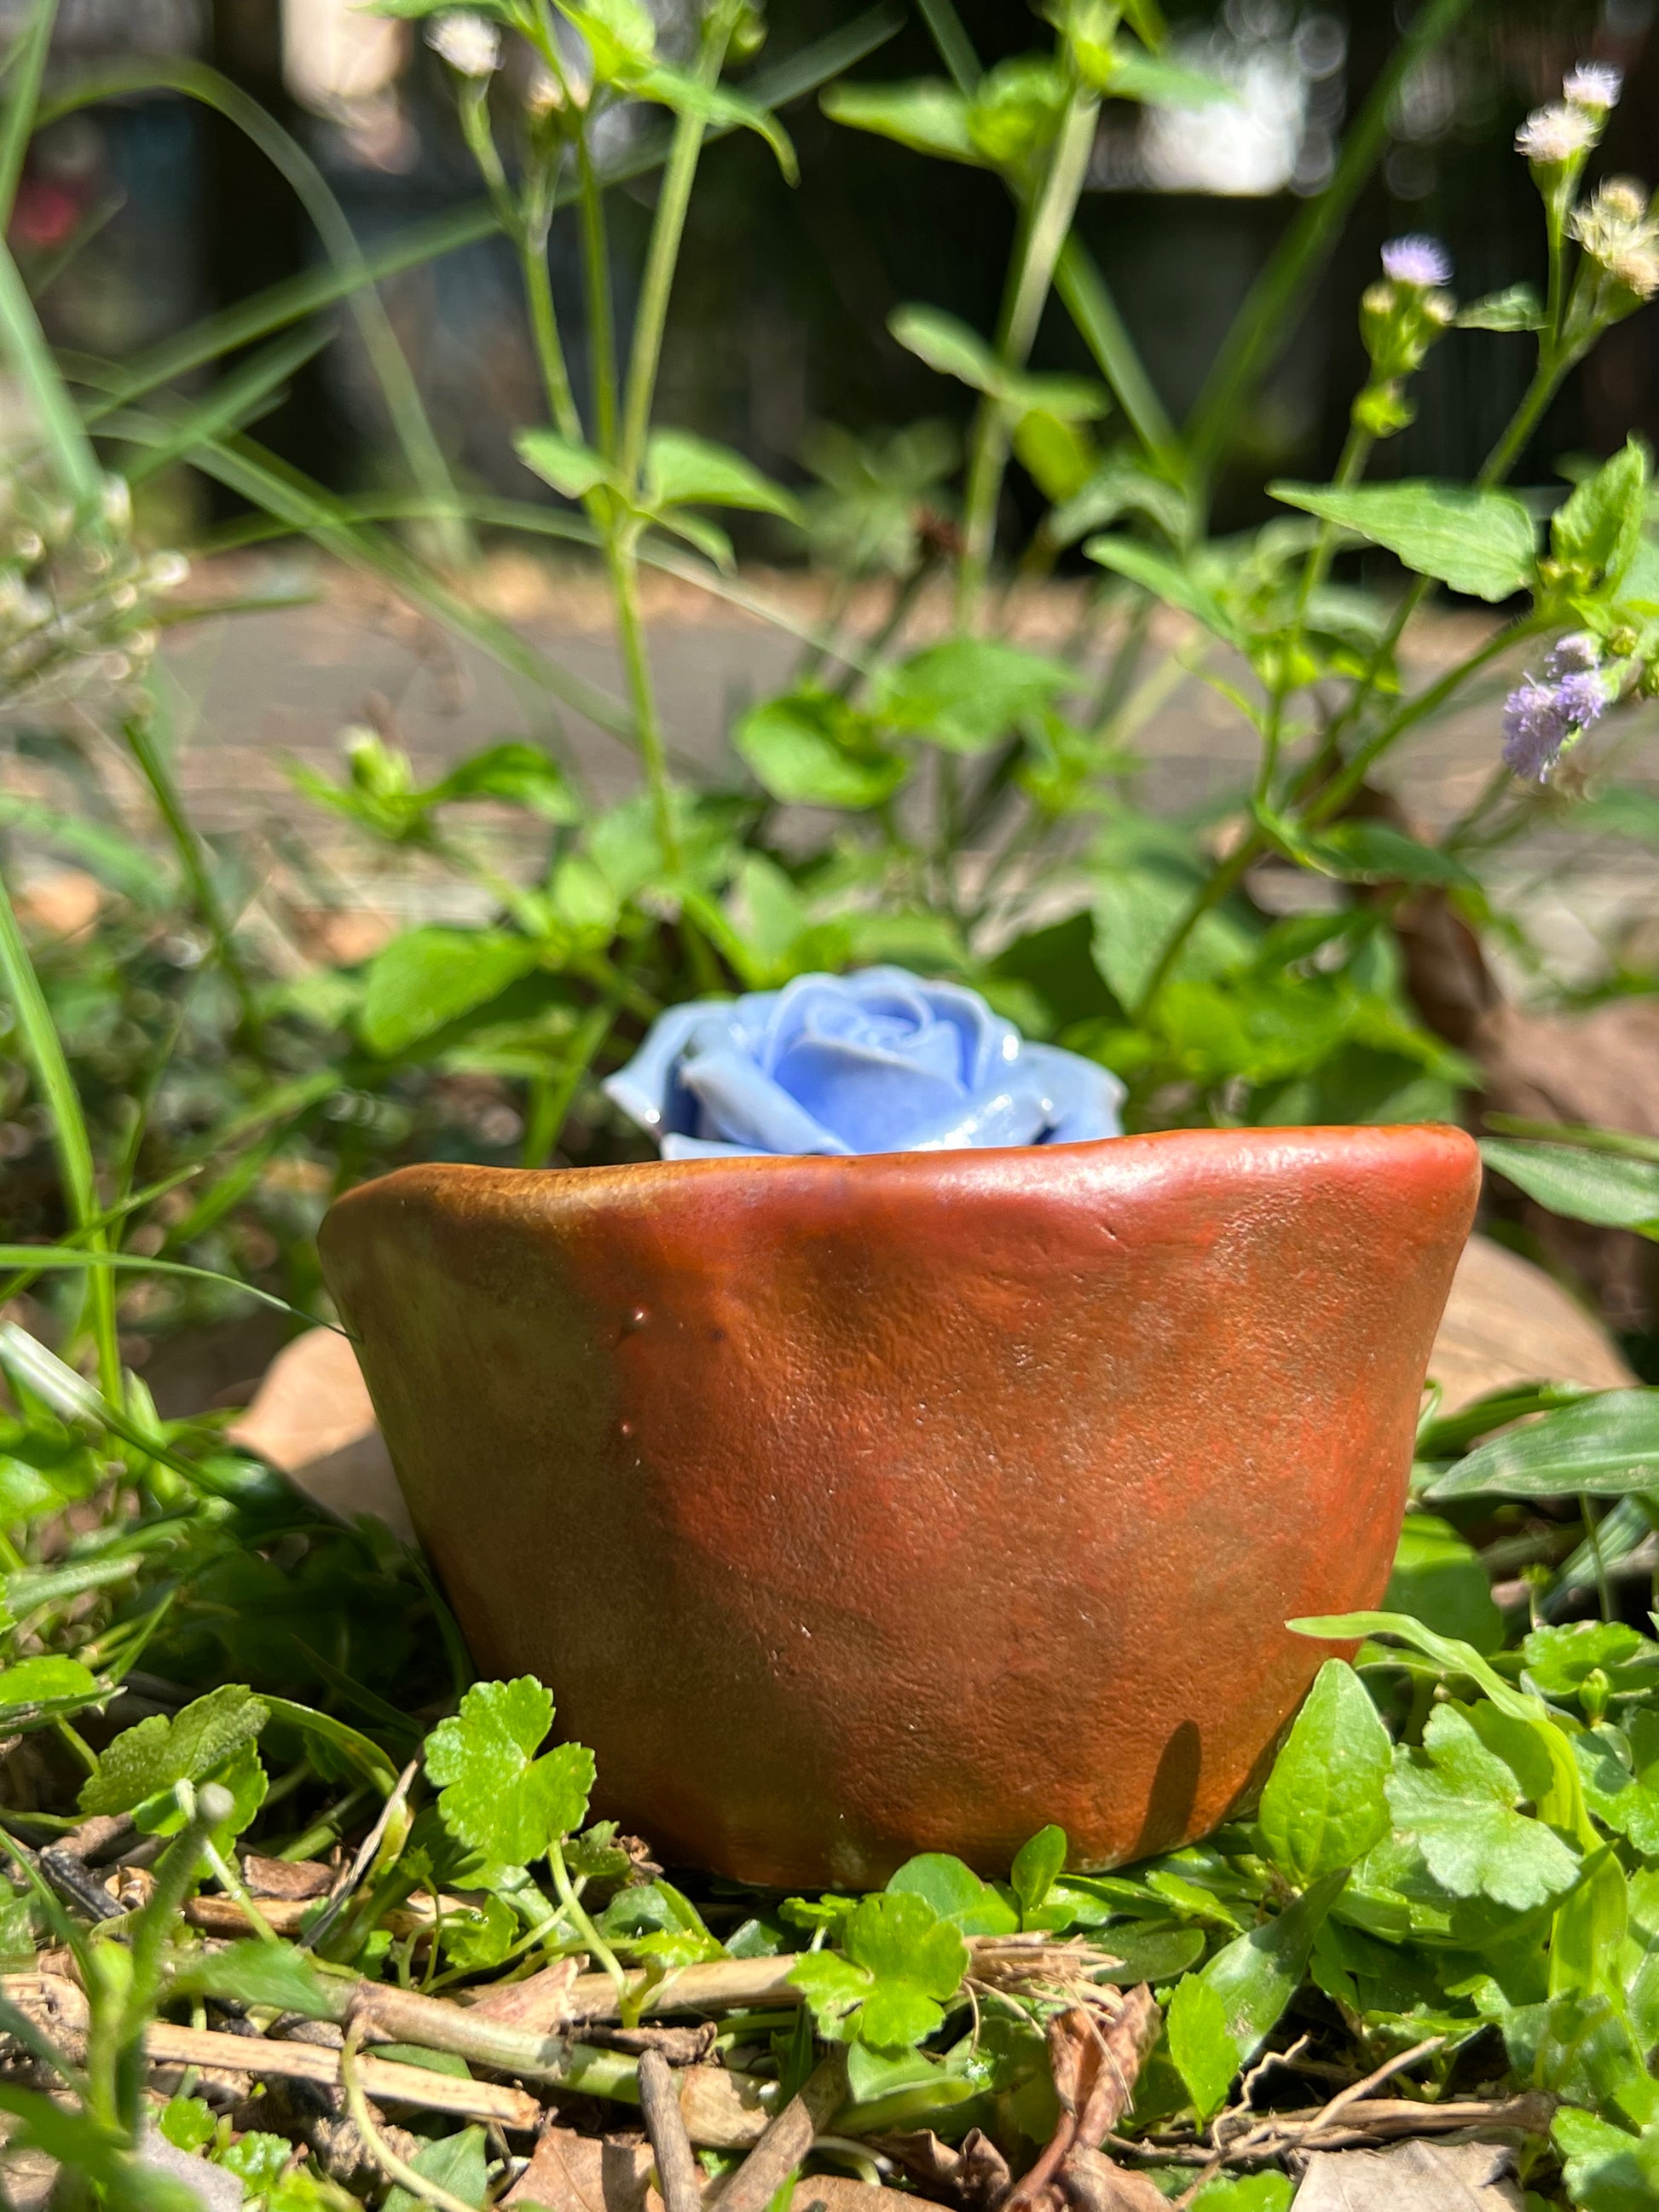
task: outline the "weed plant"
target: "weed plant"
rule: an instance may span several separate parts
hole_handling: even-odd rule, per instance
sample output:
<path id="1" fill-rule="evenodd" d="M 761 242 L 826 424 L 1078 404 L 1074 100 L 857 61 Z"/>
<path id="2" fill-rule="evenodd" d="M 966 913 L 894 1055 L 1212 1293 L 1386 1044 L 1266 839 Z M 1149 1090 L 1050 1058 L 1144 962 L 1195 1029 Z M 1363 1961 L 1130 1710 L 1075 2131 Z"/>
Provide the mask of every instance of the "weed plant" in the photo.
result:
<path id="1" fill-rule="evenodd" d="M 1644 185 L 1584 179 L 1618 85 L 1581 67 L 1520 142 L 1538 185 L 1549 282 L 1461 304 L 1435 241 L 1399 240 L 1358 306 L 1370 372 L 1334 480 L 1274 488 L 1275 519 L 1217 538 L 1210 497 L 1246 408 L 1386 141 L 1389 105 L 1467 1 L 1426 0 L 1355 120 L 1333 178 L 1289 226 L 1190 418 L 1177 425 L 1147 377 L 1073 222 L 1104 100 L 1192 106 L 1215 95 L 1170 54 L 1154 0 L 1054 0 L 1051 45 L 982 71 L 946 0 L 919 0 L 942 74 L 908 86 L 848 76 L 894 27 L 878 8 L 819 46 L 770 60 L 750 0 L 709 0 L 677 59 L 635 0 L 383 0 L 423 26 L 447 69 L 482 196 L 368 253 L 301 149 L 210 69 L 145 64 L 44 84 L 52 0 L 39 0 L 8 59 L 0 208 L 9 207 L 32 133 L 77 107 L 160 84 L 218 108 L 278 165 L 315 223 L 313 270 L 127 362 L 53 356 L 17 262 L 0 248 L 0 331 L 31 434 L 10 457 L 0 517 L 0 697 L 14 743 L 72 775 L 80 803 L 0 802 L 13 859 L 51 853 L 96 878 L 95 920 L 55 936 L 28 897 L 0 892 L 9 1316 L 0 1323 L 0 2113 L 59 2162 L 60 2204 L 172 2209 L 192 2202 L 156 2147 L 207 2159 L 273 2212 L 381 2200 L 477 2207 L 504 2193 L 542 2105 L 620 2116 L 641 2094 L 629 2050 L 579 2029 L 682 2004 L 720 2031 L 685 2080 L 694 2136 L 712 2173 L 752 2136 L 733 2101 L 817 2097 L 814 2167 L 996 2202 L 1054 2130 L 1077 2021 L 1114 2057 L 1121 2088 L 1058 2168 L 1089 2200 L 1280 2212 L 1308 2148 L 1475 2128 L 1515 2145 L 1530 2202 L 1605 2212 L 1659 2203 L 1659 1647 L 1636 1604 L 1659 1524 L 1659 1400 L 1547 1382 L 1423 1423 L 1410 1516 L 1388 1612 L 1297 1626 L 1358 1647 L 1324 1667 L 1269 1780 L 1234 1824 L 1193 1847 L 1100 1875 L 1068 1872 L 1065 1838 L 1044 1830 L 1005 1881 L 939 1855 L 868 1896 L 788 1899 L 672 1881 L 589 1819 L 592 1763 L 554 1729 L 549 1691 L 474 1680 L 424 1566 L 374 1522 L 334 1523 L 231 1443 L 222 1415 L 162 1419 L 129 1352 L 138 1337 L 209 1331 L 252 1301 L 302 1319 L 320 1298 L 311 1233 L 329 1193 L 400 1159 L 465 1151 L 536 1167 L 619 1156 L 627 1141 L 597 1089 L 663 1006 L 899 958 L 982 989 L 1030 1033 L 1086 1052 L 1128 1083 L 1132 1126 L 1451 1116 L 1477 1073 L 1415 1011 L 1398 925 L 1410 902 L 1438 902 L 1492 941 L 1516 940 L 1486 881 L 1492 855 L 1539 825 L 1618 814 L 1606 735 L 1659 660 L 1659 545 L 1648 455 L 1635 441 L 1542 504 L 1507 487 L 1571 369 L 1659 280 L 1659 237 Z M 155 640 L 200 613 L 183 555 L 135 538 L 131 495 L 187 466 L 246 501 L 220 544 L 289 536 L 374 580 L 535 689 L 548 704 L 537 734 L 497 743 L 426 785 L 384 736 L 362 732 L 304 793 L 369 844 L 449 873 L 489 908 L 476 926 L 418 924 L 364 960 L 283 959 L 282 897 L 190 820 L 176 775 L 178 705 Z M 835 119 L 1006 186 L 1017 234 L 996 327 L 988 337 L 923 302 L 891 332 L 975 404 L 960 482 L 926 427 L 862 447 L 826 433 L 811 513 L 739 455 L 658 421 L 655 398 L 686 211 L 713 136 L 757 132 L 788 176 L 790 101 L 817 92 Z M 470 494 L 452 482 L 377 284 L 498 233 L 516 252 L 545 404 L 519 431 L 525 465 L 560 503 Z M 799 673 L 732 732 L 737 768 L 718 786 L 677 776 L 641 611 L 645 569 L 805 630 Z M 254 434 L 343 310 L 381 383 L 406 489 L 351 498 L 277 460 Z M 1431 349 L 1487 331 L 1531 351 L 1532 380 L 1474 483 L 1366 480 Z M 480 538 L 515 532 L 586 550 L 608 578 L 625 687 L 614 696 L 552 661 L 487 609 L 475 584 Z M 1659 1145 L 1580 1128 L 1488 1141 L 1489 1163 L 1525 1193 L 1577 1220 L 1659 1235 Z M 1196 678 L 1255 746 L 1249 787 L 1216 812 L 1158 818 L 1137 802 L 1135 744 L 1178 682 Z M 1379 799 L 1374 775 L 1407 739 L 1486 702 L 1494 732 L 1486 787 L 1433 840 Z M 820 623 L 771 605 L 738 571 L 721 514 L 811 523 L 841 580 Z M 584 1955 L 599 1978 L 561 2032 L 515 2030 L 453 2001 Z M 1036 653 L 1010 634 L 1022 579 L 1079 545 L 1099 575 L 1061 651 Z M 610 293 L 609 195 L 654 174 L 650 238 L 627 343 Z M 548 734 L 568 708 L 633 750 L 635 794 L 602 806 Z M 1421 682 L 1403 647 L 1439 587 L 1493 610 L 1477 642 Z M 586 269 L 587 360 L 574 374 L 547 276 L 555 222 L 574 224 Z M 480 803 L 513 809 L 540 843 L 533 871 L 505 871 L 476 831 Z M 1075 324 L 1088 377 L 1030 365 L 1051 299 Z M 225 2084 L 226 2032 L 260 2039 L 259 2100 Z M 1392 556 L 1392 593 L 1336 581 L 1356 545 Z M 1012 544 L 1006 483 L 1017 465 L 1045 503 Z M 1311 888 L 1304 911 L 1269 913 L 1265 865 Z M 282 2055 L 321 2049 L 325 2089 L 307 2102 Z M 141 838 L 110 794 L 135 776 L 154 811 Z M 458 1085 L 511 1109 L 458 1127 Z"/>

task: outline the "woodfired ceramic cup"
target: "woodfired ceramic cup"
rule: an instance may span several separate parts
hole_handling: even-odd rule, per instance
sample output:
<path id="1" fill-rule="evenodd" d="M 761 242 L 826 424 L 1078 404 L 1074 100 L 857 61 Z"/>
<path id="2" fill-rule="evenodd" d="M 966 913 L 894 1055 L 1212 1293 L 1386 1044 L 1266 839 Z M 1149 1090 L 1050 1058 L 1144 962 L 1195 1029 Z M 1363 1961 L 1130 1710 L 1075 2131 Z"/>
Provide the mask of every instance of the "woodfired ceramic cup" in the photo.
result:
<path id="1" fill-rule="evenodd" d="M 346 1196 L 322 1231 L 325 1276 L 352 1330 L 415 1524 L 485 1674 L 535 1674 L 555 1692 L 560 1729 L 598 1753 L 598 1808 L 649 1838 L 659 1856 L 761 1884 L 872 1886 L 917 1850 L 953 1851 L 991 1875 L 1045 1822 L 1065 1827 L 1074 1867 L 1103 1868 L 1201 1836 L 1248 1796 L 1329 1647 L 1289 1633 L 1287 1619 L 1373 1606 L 1383 1593 L 1400 1527 L 1425 1368 L 1479 1187 L 1476 1148 L 1453 1128 L 1191 1131 L 1028 1150 L 726 1159 L 540 1173 L 441 1164 L 406 1169 Z"/>

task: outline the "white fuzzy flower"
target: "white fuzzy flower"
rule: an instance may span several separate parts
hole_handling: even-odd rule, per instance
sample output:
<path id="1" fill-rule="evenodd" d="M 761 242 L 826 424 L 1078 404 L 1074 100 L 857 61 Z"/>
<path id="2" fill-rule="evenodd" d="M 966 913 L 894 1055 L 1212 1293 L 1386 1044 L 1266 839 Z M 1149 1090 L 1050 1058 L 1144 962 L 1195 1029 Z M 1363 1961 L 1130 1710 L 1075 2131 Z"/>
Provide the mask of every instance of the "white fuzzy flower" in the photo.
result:
<path id="1" fill-rule="evenodd" d="M 428 42 L 458 74 L 472 79 L 491 76 L 501 63 L 501 36 L 498 28 L 482 15 L 459 10 L 435 16 L 426 33 Z"/>
<path id="2" fill-rule="evenodd" d="M 1616 66 L 1607 64 L 1589 63 L 1578 64 L 1564 80 L 1564 99 L 1571 105 L 1604 115 L 1618 104 L 1623 88 L 1623 71 Z"/>
<path id="3" fill-rule="evenodd" d="M 1589 151 L 1599 136 L 1599 118 L 1585 107 L 1557 103 L 1534 111 L 1517 132 L 1516 149 L 1534 165 L 1559 167 Z"/>

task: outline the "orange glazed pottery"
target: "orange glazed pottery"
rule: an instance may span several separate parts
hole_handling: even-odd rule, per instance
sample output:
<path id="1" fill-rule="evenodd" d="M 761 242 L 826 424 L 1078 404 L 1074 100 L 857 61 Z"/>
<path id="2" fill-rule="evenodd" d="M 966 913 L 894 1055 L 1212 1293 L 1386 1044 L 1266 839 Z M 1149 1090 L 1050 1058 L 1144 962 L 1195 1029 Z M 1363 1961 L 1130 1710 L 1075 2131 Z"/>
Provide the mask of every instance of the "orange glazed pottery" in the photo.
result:
<path id="1" fill-rule="evenodd" d="M 1074 1867 L 1103 1869 L 1212 1830 L 1255 1784 L 1328 1648 L 1286 1632 L 1286 1619 L 1374 1606 L 1384 1590 L 1400 1528 L 1425 1366 L 1477 1195 L 1476 1148 L 1450 1127 L 1184 1131 L 1023 1150 L 711 1159 L 555 1172 L 416 1166 L 358 1189 L 333 1208 L 321 1237 L 326 1278 L 351 1328 L 415 1524 L 485 1674 L 533 1673 L 555 1692 L 561 1729 L 598 1753 L 599 1808 L 649 1837 L 660 1856 L 761 1884 L 869 1887 L 918 1850 L 952 1851 L 991 1875 L 1044 1823 L 1064 1826 Z"/>

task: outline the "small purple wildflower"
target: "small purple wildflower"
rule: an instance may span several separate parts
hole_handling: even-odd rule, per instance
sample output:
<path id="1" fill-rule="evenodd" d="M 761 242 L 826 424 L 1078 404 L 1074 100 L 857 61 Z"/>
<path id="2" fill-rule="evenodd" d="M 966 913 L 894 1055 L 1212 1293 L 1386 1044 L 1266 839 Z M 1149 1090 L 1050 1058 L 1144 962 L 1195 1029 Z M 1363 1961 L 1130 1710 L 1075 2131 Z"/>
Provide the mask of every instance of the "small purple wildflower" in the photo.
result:
<path id="1" fill-rule="evenodd" d="M 1605 114 L 1619 103 L 1623 86 L 1623 71 L 1615 65 L 1601 63 L 1580 63 L 1565 76 L 1563 88 L 1565 99 L 1573 106 Z"/>
<path id="2" fill-rule="evenodd" d="M 1503 759 L 1516 775 L 1544 782 L 1562 750 L 1599 720 L 1608 702 L 1596 665 L 1595 641 L 1580 632 L 1562 638 L 1546 660 L 1547 682 L 1528 676 L 1510 693 L 1503 712 Z"/>
<path id="3" fill-rule="evenodd" d="M 1443 244 L 1426 234 L 1411 234 L 1388 242 L 1382 249 L 1382 262 L 1386 276 L 1395 283 L 1427 289 L 1448 286 L 1453 274 L 1451 258 Z"/>

